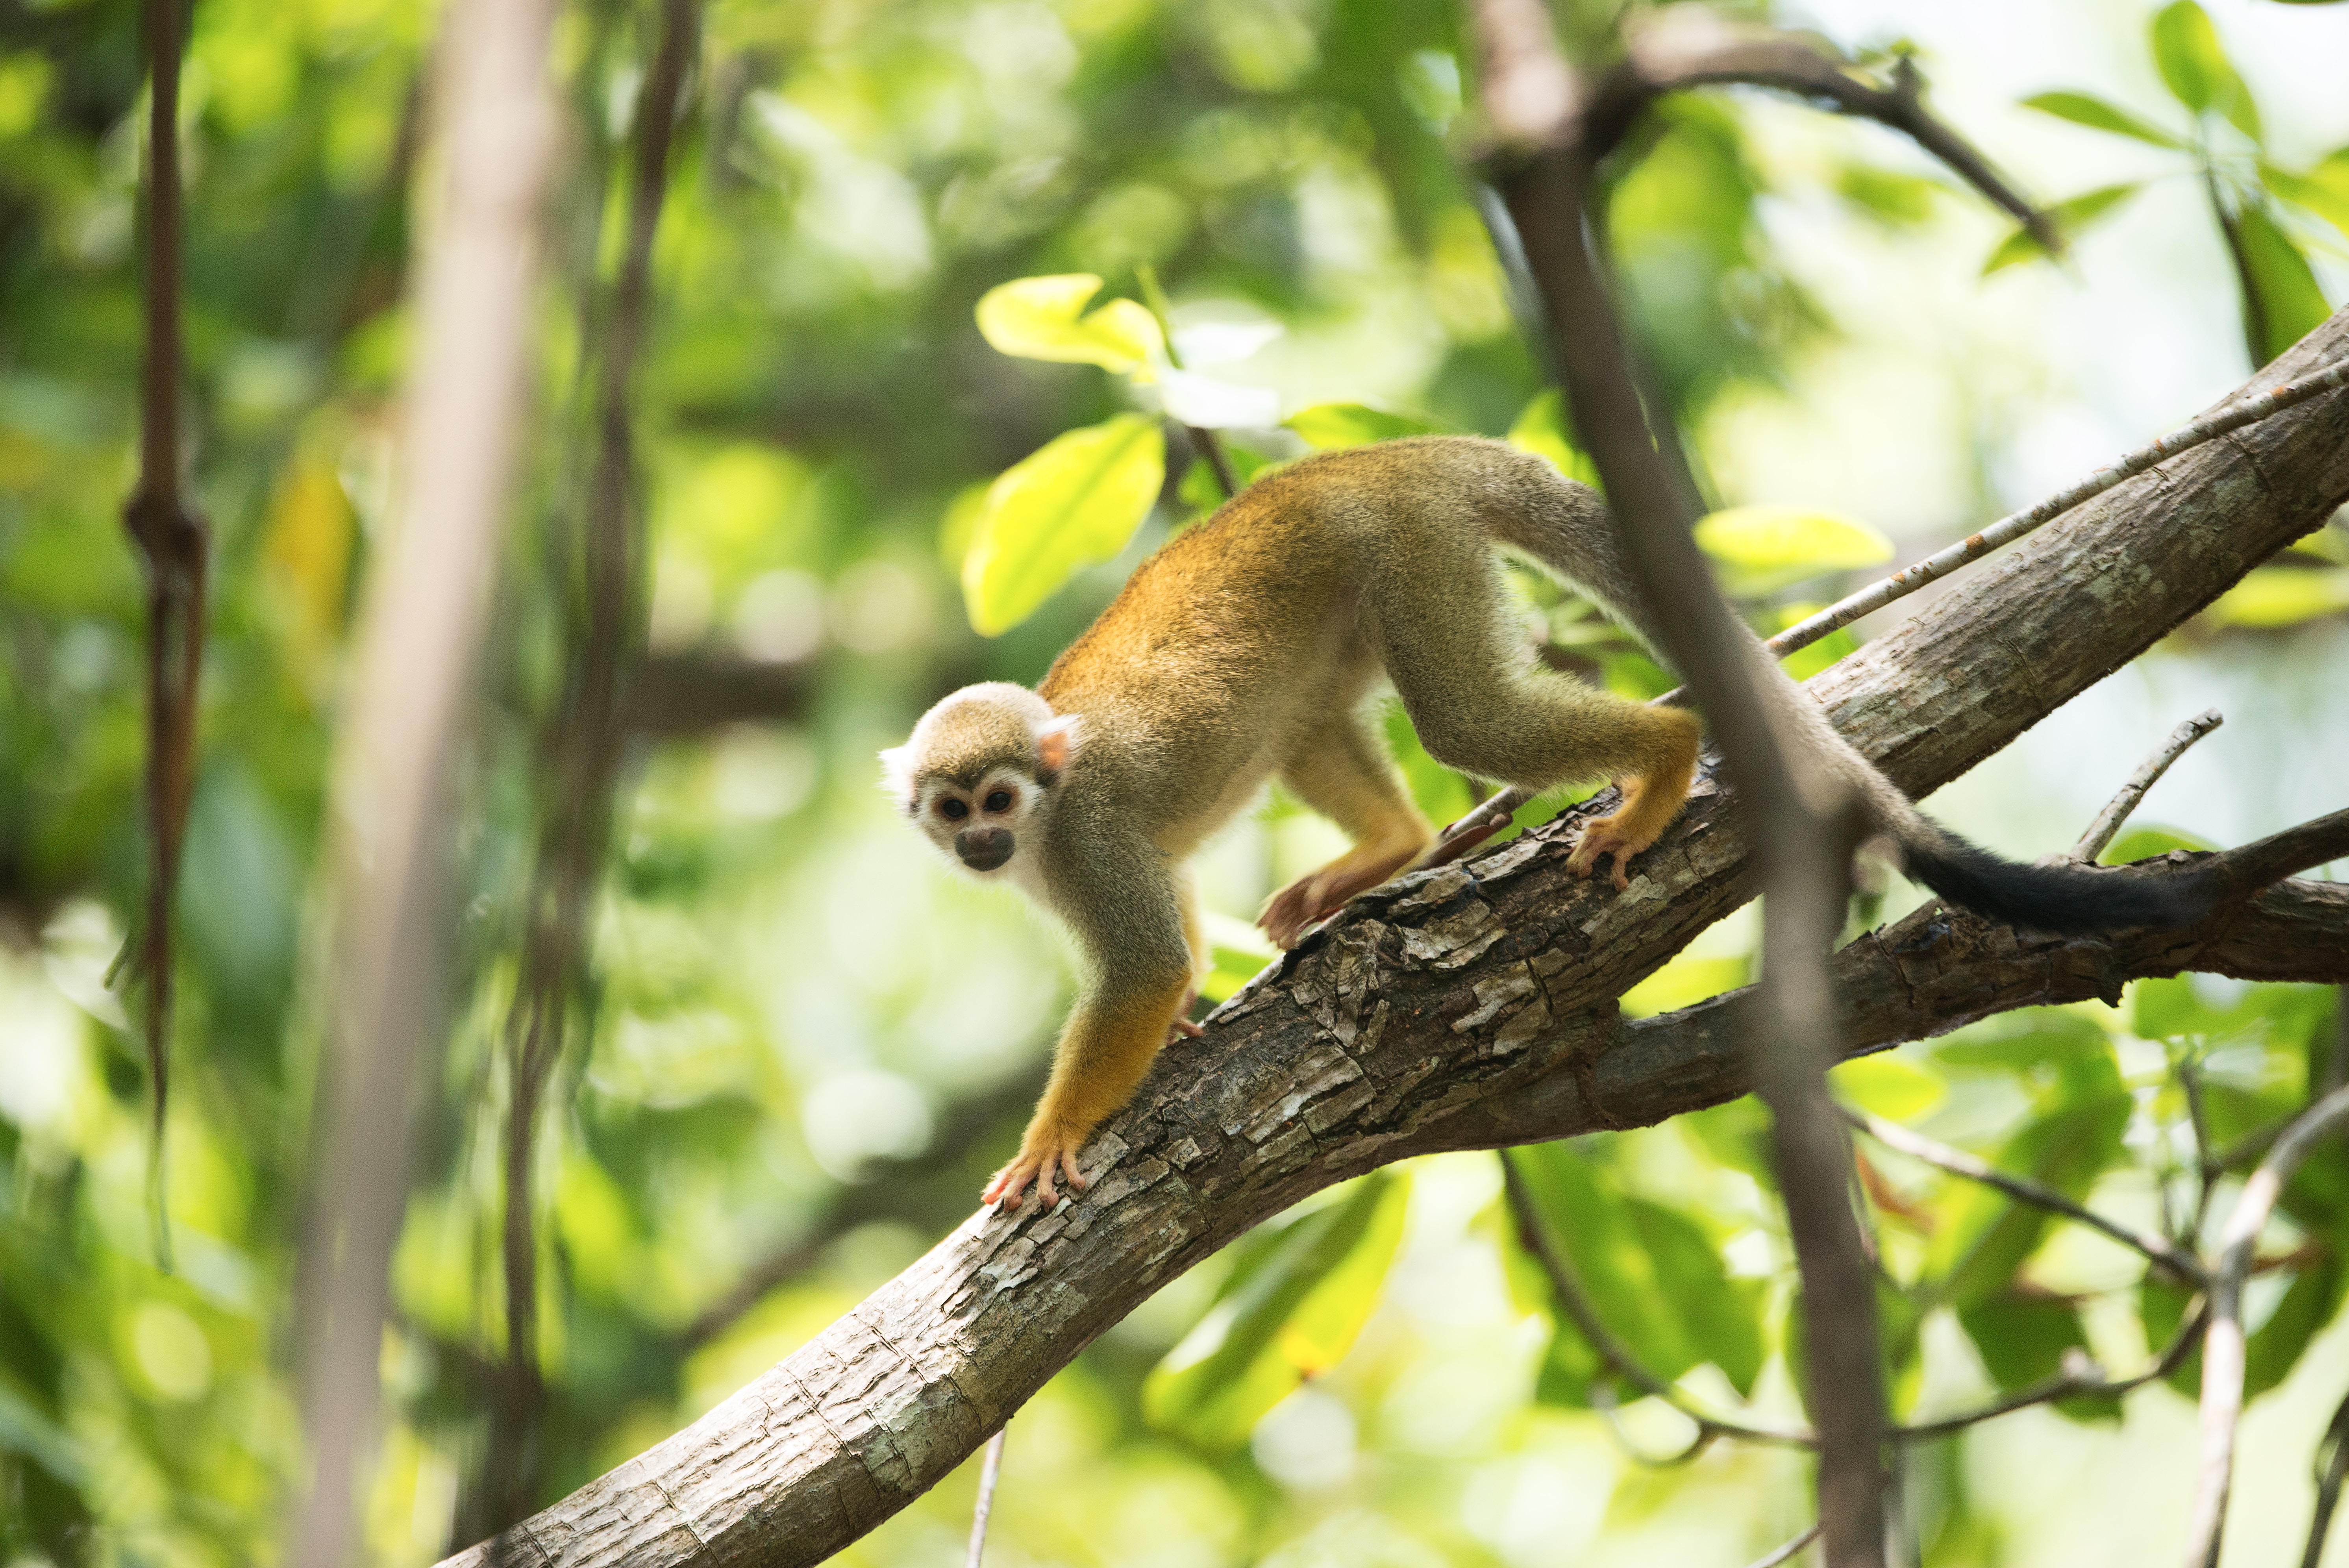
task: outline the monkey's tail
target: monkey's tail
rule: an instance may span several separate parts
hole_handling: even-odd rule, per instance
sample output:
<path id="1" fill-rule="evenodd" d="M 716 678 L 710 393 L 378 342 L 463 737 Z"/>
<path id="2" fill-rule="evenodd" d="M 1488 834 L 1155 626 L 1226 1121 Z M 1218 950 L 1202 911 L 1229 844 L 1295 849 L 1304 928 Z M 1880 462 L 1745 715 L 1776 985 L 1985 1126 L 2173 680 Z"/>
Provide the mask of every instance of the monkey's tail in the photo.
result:
<path id="1" fill-rule="evenodd" d="M 1760 684 L 1790 736 L 1861 797 L 1872 824 L 1897 842 L 1907 873 L 1958 905 L 2011 924 L 2056 934 L 2193 924 L 2209 913 L 2223 891 L 2210 877 L 2121 877 L 2079 865 L 2031 866 L 2007 860 L 1964 840 L 1928 817 L 1833 726 L 1822 707 L 1789 676 L 1756 639 L 1750 646 Z M 1544 462 L 1500 448 L 1501 504 L 1483 510 L 1483 524 L 1495 539 L 1526 553 L 1596 600 L 1608 614 L 1655 649 L 1660 639 L 1619 553 L 1613 520 L 1597 492 L 1559 475 Z"/>
<path id="2" fill-rule="evenodd" d="M 2121 877 L 2080 865 L 2030 866 L 2006 860 L 1960 837 L 1919 815 L 1930 834 L 1897 837 L 1907 873 L 1959 906 L 2011 924 L 2054 933 L 2091 932 L 2136 927 L 2174 928 L 2197 923 L 2209 913 L 2220 891 L 2203 877 Z"/>

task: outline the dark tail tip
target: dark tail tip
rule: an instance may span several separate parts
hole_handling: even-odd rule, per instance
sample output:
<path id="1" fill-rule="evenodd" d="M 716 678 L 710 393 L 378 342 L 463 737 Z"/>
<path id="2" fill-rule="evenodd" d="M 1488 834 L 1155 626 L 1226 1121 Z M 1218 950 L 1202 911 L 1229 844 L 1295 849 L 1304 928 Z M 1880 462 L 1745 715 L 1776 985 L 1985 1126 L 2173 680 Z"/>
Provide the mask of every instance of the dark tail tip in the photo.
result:
<path id="1" fill-rule="evenodd" d="M 1908 873 L 1951 901 L 1975 912 L 2016 926 L 2053 933 L 2083 933 L 2141 927 L 2171 928 L 2195 924 L 2213 909 L 2217 891 L 2208 877 L 2123 877 L 2077 865 L 2030 866 L 2005 860 L 1951 834 L 1938 834 L 1939 843 L 1902 845 Z"/>

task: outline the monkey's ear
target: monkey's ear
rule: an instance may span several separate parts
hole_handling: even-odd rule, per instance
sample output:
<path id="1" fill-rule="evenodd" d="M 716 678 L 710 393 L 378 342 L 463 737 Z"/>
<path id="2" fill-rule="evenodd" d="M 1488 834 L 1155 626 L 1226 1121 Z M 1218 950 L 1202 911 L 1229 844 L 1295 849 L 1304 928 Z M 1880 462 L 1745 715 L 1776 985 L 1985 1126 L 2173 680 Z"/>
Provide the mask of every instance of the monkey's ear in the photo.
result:
<path id="1" fill-rule="evenodd" d="M 877 754 L 883 769 L 879 786 L 901 805 L 910 804 L 914 796 L 913 766 L 909 745 L 884 749 Z"/>
<path id="2" fill-rule="evenodd" d="M 1056 716 L 1036 728 L 1035 735 L 1040 766 L 1046 775 L 1056 775 L 1065 769 L 1082 744 L 1082 723 L 1081 716 L 1073 713 Z"/>

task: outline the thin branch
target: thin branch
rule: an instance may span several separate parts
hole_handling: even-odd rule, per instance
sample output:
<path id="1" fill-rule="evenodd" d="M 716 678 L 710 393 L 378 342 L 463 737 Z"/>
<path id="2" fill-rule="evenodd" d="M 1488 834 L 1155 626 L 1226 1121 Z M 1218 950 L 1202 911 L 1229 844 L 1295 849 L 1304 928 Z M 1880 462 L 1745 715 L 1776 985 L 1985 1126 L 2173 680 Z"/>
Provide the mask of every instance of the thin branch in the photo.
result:
<path id="1" fill-rule="evenodd" d="M 1775 1568 L 1789 1560 L 1818 1538 L 1821 1529 L 1820 1523 L 1815 1522 L 1802 1532 L 1750 1564 L 1748 1568 Z"/>
<path id="2" fill-rule="evenodd" d="M 481 1472 L 459 1512 L 460 1540 L 491 1533 L 529 1512 L 539 1488 L 543 1383 L 537 1358 L 537 1212 L 531 1188 L 539 1110 L 546 1082 L 565 1050 L 569 1010 L 586 955 L 588 912 L 606 859 L 625 734 L 620 717 L 624 670 L 643 618 L 643 540 L 634 452 L 632 391 L 650 308 L 652 252 L 666 199 L 671 149 L 685 83 L 698 48 L 700 0 L 664 0 L 657 52 L 634 109 L 627 236 L 598 366 L 597 449 L 580 526 L 585 600 L 574 618 L 573 655 L 544 742 L 546 798 L 528 896 L 515 992 L 503 1030 L 509 1091 L 503 1149 L 502 1259 L 507 1334 L 504 1376 L 492 1407 Z"/>
<path id="3" fill-rule="evenodd" d="M 2317 1447 L 2314 1468 L 2317 1492 L 2301 1568 L 2320 1568 L 2327 1536 L 2344 1478 L 2349 1476 L 2349 1397 L 2344 1397 L 2333 1415 Z"/>
<path id="4" fill-rule="evenodd" d="M 1753 86 L 1797 96 L 1854 117 L 1873 119 L 1905 135 L 1995 204 L 2014 217 L 2049 251 L 2061 254 L 2064 241 L 2047 217 L 2024 199 L 1971 143 L 1929 112 L 1923 105 L 1921 80 L 1909 56 L 1898 58 L 1889 87 L 1875 85 L 1847 62 L 1829 57 L 1809 44 L 1783 33 L 1744 27 L 1701 14 L 1645 26 L 1633 34 L 1627 59 L 1601 86 L 1589 111 L 1583 139 L 1599 159 L 1610 154 L 1645 108 L 1668 93 L 1711 86 Z"/>
<path id="5" fill-rule="evenodd" d="M 163 1182 L 169 1049 L 173 998 L 171 915 L 192 785 L 196 703 L 203 646 L 209 541 L 204 523 L 185 505 L 180 473 L 181 197 L 178 153 L 179 81 L 185 35 L 178 0 L 145 0 L 142 35 L 150 77 L 141 399 L 141 466 L 138 484 L 123 509 L 123 524 L 140 551 L 147 581 L 145 807 L 146 895 L 138 949 L 145 990 L 142 1023 L 150 1088 L 150 1210 L 159 1266 L 171 1268 L 170 1233 Z"/>
<path id="6" fill-rule="evenodd" d="M 1175 347 L 1169 303 L 1154 266 L 1145 263 L 1137 268 L 1137 276 L 1143 301 L 1158 323 L 1170 366 L 1177 369 L 1183 369 L 1179 352 Z M 1226 499 L 1236 496 L 1241 486 L 1233 464 L 1214 431 L 1184 423 L 1182 428 L 1197 453 L 1204 457 L 1216 475 Z"/>
<path id="7" fill-rule="evenodd" d="M 2161 745 L 2140 766 L 2102 810 L 2070 851 L 2070 859 L 2088 863 L 2097 860 L 2150 788 L 2189 748 L 2223 724 L 2223 718 L 2217 709 L 2210 709 L 2179 724 Z"/>
<path id="8" fill-rule="evenodd" d="M 2200 1260 L 2160 1238 L 2106 1217 L 2033 1179 L 1999 1169 L 1974 1156 L 1887 1119 L 1850 1106 L 1837 1106 L 1844 1119 L 1886 1146 L 1919 1160 L 2000 1190 L 2019 1200 L 2058 1213 L 2095 1230 L 2138 1252 L 2181 1282 L 2199 1287 L 2208 1277 Z"/>
<path id="9" fill-rule="evenodd" d="M 999 1481 L 1009 1426 L 998 1430 L 986 1446 L 974 1507 L 972 1525 L 967 1552 L 966 1568 L 981 1568 L 988 1527 L 995 1491 Z"/>
<path id="10" fill-rule="evenodd" d="M 1847 1193 L 1850 1153 L 1831 1108 L 1823 1075 L 1839 1023 L 1824 954 L 1844 921 L 1850 857 L 1864 832 L 1860 804 L 1850 786 L 1802 750 L 1785 746 L 1771 716 L 1783 679 L 1719 595 L 1692 532 L 1701 504 L 1667 404 L 1642 400 L 1640 377 L 1618 314 L 1606 261 L 1596 245 L 1598 165 L 1609 144 L 1594 116 L 1559 118 L 1552 140 L 1507 147 L 1498 179 L 1544 301 L 1566 402 L 1601 480 L 1622 545 L 1622 562 L 1661 652 L 1681 670 L 1708 717 L 1751 820 L 1766 895 L 1762 985 L 1747 1043 L 1760 1095 L 1771 1109 L 1772 1147 L 1806 1300 L 1805 1331 L 1818 1441 L 1819 1511 L 1830 1568 L 1868 1568 L 1883 1561 L 1884 1521 L 1879 1451 L 1885 1416 L 1873 1277 Z M 1535 0 L 1480 0 L 1472 7 L 1484 65 L 1506 93 L 1512 78 L 1551 83 L 1559 109 L 1572 105 L 1578 88 L 1557 49 L 1547 10 Z"/>
<path id="11" fill-rule="evenodd" d="M 2210 1324 L 2204 1345 L 2198 1480 L 2185 1562 L 2189 1568 L 2215 1568 L 2230 1488 L 2234 1442 L 2242 1403 L 2247 1339 L 2241 1319 L 2242 1289 L 2253 1263 L 2257 1239 L 2282 1189 L 2317 1145 L 2349 1121 L 2349 1088 L 2329 1094 L 2294 1121 L 2246 1184 L 2221 1234 L 2220 1254 L 2210 1290 Z"/>
<path id="12" fill-rule="evenodd" d="M 1716 1415 L 1693 1403 L 1675 1386 L 1644 1366 L 1604 1323 L 1540 1213 L 1530 1190 L 1509 1150 L 1497 1150 L 1505 1179 L 1505 1190 L 1520 1241 L 1541 1267 L 1558 1303 L 1596 1353 L 1618 1377 L 1669 1406 L 1698 1426 L 1701 1443 L 1721 1436 L 1784 1446 L 1816 1447 L 1816 1435 L 1805 1429 L 1755 1426 Z"/>
<path id="13" fill-rule="evenodd" d="M 1957 544 L 1857 592 L 1768 639 L 1764 646 L 1780 656 L 1798 650 L 1863 617 L 1907 597 L 1997 548 L 2035 530 L 2085 502 L 2182 452 L 2323 394 L 2349 386 L 2349 358 L 2342 358 L 2309 374 L 2239 400 L 2154 439 L 2068 488 L 2021 512 L 2009 514 Z"/>
<path id="14" fill-rule="evenodd" d="M 480 0 L 450 8 L 435 62 L 439 185 L 420 236 L 398 478 L 398 514 L 371 564 L 328 816 L 336 825 L 333 1000 L 312 1125 L 310 1209 L 305 1217 L 298 1309 L 305 1414 L 315 1469 L 284 1556 L 292 1563 L 339 1568 L 352 1554 L 363 1457 L 373 1439 L 390 1251 L 407 1200 L 415 1104 L 443 1034 L 450 908 L 447 825 L 453 760 L 482 635 L 524 402 L 541 201 L 557 145 L 544 69 L 553 11 L 551 0 Z"/>
<path id="15" fill-rule="evenodd" d="M 2137 1371 L 2118 1379 L 2107 1379 L 2085 1354 L 2074 1352 L 2058 1373 L 2005 1395 L 1974 1409 L 1934 1420 L 1896 1427 L 1888 1434 L 1894 1441 L 1905 1443 L 1940 1438 L 2024 1408 L 2069 1397 L 2117 1397 L 2155 1380 L 2169 1376 L 2189 1353 L 2201 1333 L 2205 1315 L 2203 1300 L 2197 1296 L 2164 1349 Z"/>

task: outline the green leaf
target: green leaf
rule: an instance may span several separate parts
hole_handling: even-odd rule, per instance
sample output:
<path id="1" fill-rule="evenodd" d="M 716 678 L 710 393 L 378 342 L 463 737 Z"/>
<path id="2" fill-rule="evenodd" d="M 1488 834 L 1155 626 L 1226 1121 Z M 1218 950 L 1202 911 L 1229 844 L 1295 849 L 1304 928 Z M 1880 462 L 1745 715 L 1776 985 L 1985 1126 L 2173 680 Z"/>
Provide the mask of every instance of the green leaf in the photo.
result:
<path id="1" fill-rule="evenodd" d="M 1924 1063 L 1897 1053 L 1887 1052 L 1843 1062 L 1830 1070 L 1829 1081 L 1837 1096 L 1871 1113 L 1893 1121 L 1909 1122 L 1930 1110 L 1947 1096 L 1945 1080 Z"/>
<path id="2" fill-rule="evenodd" d="M 2195 0 L 2178 0 L 2157 14 L 2150 26 L 2155 60 L 2167 87 L 2182 104 L 2198 113 L 2217 112 L 2226 117 L 2256 143 L 2261 136 L 2259 116 L 2250 92 L 2227 57 L 2208 16 Z"/>
<path id="3" fill-rule="evenodd" d="M 2183 149 L 2189 144 L 2182 139 L 2119 107 L 2085 92 L 2060 90 L 2035 95 L 2022 100 L 2024 106 L 2071 122 L 2170 149 Z"/>
<path id="4" fill-rule="evenodd" d="M 1081 568 L 1114 557 L 1146 518 L 1164 483 L 1165 450 L 1156 420 L 1131 412 L 1063 434 L 999 476 L 990 486 L 962 576 L 970 624 L 983 636 L 996 637 L 1026 618 Z"/>
<path id="5" fill-rule="evenodd" d="M 2282 354 L 2327 319 L 2331 310 L 2304 254 L 2261 206 L 2246 204 L 2234 213 L 2233 220 L 2248 286 L 2256 293 L 2263 340 L 2256 347 L 2263 364 Z"/>
<path id="6" fill-rule="evenodd" d="M 1512 446 L 1547 459 L 1568 477 L 1595 485 L 1599 483 L 1595 466 L 1575 441 L 1559 389 L 1550 388 L 1537 394 L 1523 409 L 1506 437 Z"/>
<path id="7" fill-rule="evenodd" d="M 1143 1380 L 1142 1409 L 1154 1426 L 1223 1449 L 1245 1441 L 1258 1418 L 1309 1377 L 1326 1371 L 1343 1356 L 1371 1314 L 1401 1238 L 1408 1189 L 1406 1182 L 1385 1170 L 1362 1178 L 1337 1198 L 1275 1228 L 1242 1259 L 1207 1314 Z"/>
<path id="8" fill-rule="evenodd" d="M 2133 1102 L 2101 1034 L 2094 1051 L 2073 1051 L 2054 1064 L 2058 1079 L 2037 1098 L 2040 1113 L 1990 1158 L 2000 1169 L 2032 1178 L 2075 1199 L 2084 1197 L 2101 1173 L 2120 1158 Z M 1999 1296 L 2039 1244 L 2050 1221 L 2046 1211 L 2013 1200 L 1986 1186 L 1967 1183 L 1951 1190 L 1928 1251 L 1925 1272 L 1938 1281 L 1934 1293 L 1961 1312 Z"/>
<path id="9" fill-rule="evenodd" d="M 2118 866 L 2168 854 L 2173 848 L 2198 851 L 2214 851 L 2218 846 L 2207 840 L 2181 830 L 2153 825 L 2128 827 L 2117 836 L 2099 859 L 2102 864 Z"/>
<path id="10" fill-rule="evenodd" d="M 1959 1311 L 1957 1316 L 1997 1386 L 2011 1390 L 2048 1377 L 2061 1370 L 2066 1351 L 2089 1348 L 2076 1306 L 2061 1298 L 2008 1295 Z M 2076 1420 L 2117 1421 L 2121 1413 L 2118 1400 L 2078 1398 L 2055 1402 L 2059 1412 Z"/>
<path id="11" fill-rule="evenodd" d="M 1763 1356 L 1761 1281 L 1728 1278 L 1714 1238 L 1696 1219 L 1673 1208 L 1621 1191 L 1602 1167 L 1558 1143 L 1524 1147 L 1514 1154 L 1537 1204 L 1603 1323 L 1645 1368 L 1669 1382 L 1704 1361 L 1718 1366 L 1742 1394 L 1749 1393 Z M 1552 1405 L 1588 1406 L 1602 1369 L 1590 1346 L 1561 1309 L 1552 1307 L 1557 1325 L 1537 1383 L 1537 1397 Z"/>
<path id="12" fill-rule="evenodd" d="M 1893 557 L 1894 546 L 1885 535 L 1865 522 L 1834 514 L 1791 507 L 1745 506 L 1712 513 L 1696 523 L 1694 533 L 1699 546 L 1728 570 L 1726 586 L 1732 593 L 1753 594 L 1824 573 L 1880 564 Z"/>
<path id="13" fill-rule="evenodd" d="M 2349 147 L 2339 150 L 2303 172 L 2295 173 L 2262 160 L 2258 167 L 2263 182 L 2271 192 L 2315 213 L 2349 235 Z"/>
<path id="14" fill-rule="evenodd" d="M 2217 625 L 2252 628 L 2274 628 L 2297 624 L 2349 608 L 2349 568 L 2313 569 L 2285 565 L 2258 567 L 2210 606 L 2206 614 Z"/>
<path id="15" fill-rule="evenodd" d="M 1092 363 L 1117 372 L 1147 371 L 1164 355 L 1164 343 L 1155 318 L 1146 307 L 1133 300 L 1114 299 L 1087 316 L 1082 308 L 1102 287 L 1103 279 L 1090 273 L 1019 278 L 994 287 L 980 297 L 975 312 L 979 329 L 990 345 L 1008 355 L 1050 361 Z"/>
<path id="16" fill-rule="evenodd" d="M 2143 187 L 2135 182 L 2098 188 L 2045 208 L 2045 215 L 2065 239 L 2074 238 Z M 2013 265 L 2047 257 L 2049 253 L 2029 231 L 2019 226 L 1992 251 L 1981 273 L 1985 277 Z"/>
<path id="17" fill-rule="evenodd" d="M 1337 450 L 1392 439 L 1434 432 L 1440 427 L 1417 416 L 1392 411 L 1361 403 L 1324 403 L 1301 410 L 1283 422 L 1317 450 Z"/>
<path id="18" fill-rule="evenodd" d="M 1626 1017 L 1647 1017 L 1672 1012 L 1742 986 L 1751 979 L 1752 960 L 1743 955 L 1703 957 L 1682 953 L 1674 955 L 1664 965 L 1621 994 L 1618 1003 Z"/>

